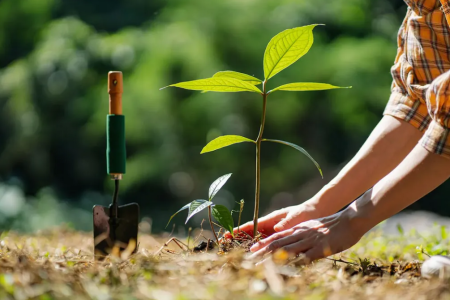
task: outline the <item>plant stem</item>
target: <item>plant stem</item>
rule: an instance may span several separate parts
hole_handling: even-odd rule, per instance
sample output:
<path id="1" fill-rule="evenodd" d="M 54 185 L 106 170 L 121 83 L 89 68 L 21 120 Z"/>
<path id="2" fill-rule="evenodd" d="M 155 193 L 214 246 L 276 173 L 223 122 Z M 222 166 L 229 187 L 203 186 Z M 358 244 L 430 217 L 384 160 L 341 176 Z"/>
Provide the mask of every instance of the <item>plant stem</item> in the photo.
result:
<path id="1" fill-rule="evenodd" d="M 266 80 L 263 83 L 263 107 L 262 112 L 260 129 L 259 134 L 256 141 L 256 176 L 255 197 L 255 201 L 254 216 L 253 220 L 254 226 L 253 237 L 255 238 L 257 236 L 258 228 L 259 205 L 260 199 L 260 169 L 261 143 L 264 129 L 266 114 L 266 105 L 267 101 L 266 84 Z"/>
<path id="2" fill-rule="evenodd" d="M 238 222 L 238 234 L 240 231 L 241 215 L 243 210 L 243 206 L 244 206 L 243 200 L 241 200 L 240 205 L 239 215 Z"/>
<path id="3" fill-rule="evenodd" d="M 209 220 L 211 228 L 216 240 L 216 241 L 219 246 L 219 240 L 215 231 L 212 220 L 212 210 L 210 205 L 208 208 L 208 212 Z"/>

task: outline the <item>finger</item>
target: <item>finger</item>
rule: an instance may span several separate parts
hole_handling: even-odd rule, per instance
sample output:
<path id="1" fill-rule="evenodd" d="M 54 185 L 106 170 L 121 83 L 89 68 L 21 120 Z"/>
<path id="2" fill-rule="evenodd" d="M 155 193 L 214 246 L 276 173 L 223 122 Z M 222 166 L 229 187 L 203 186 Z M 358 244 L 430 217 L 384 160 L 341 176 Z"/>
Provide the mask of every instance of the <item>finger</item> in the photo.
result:
<path id="1" fill-rule="evenodd" d="M 283 231 L 289 229 L 302 222 L 307 220 L 300 220 L 300 215 L 296 215 L 292 214 L 292 215 L 289 214 L 285 217 L 287 218 L 282 219 L 276 224 L 274 226 L 274 230 L 277 232 Z"/>
<path id="2" fill-rule="evenodd" d="M 283 249 L 287 246 L 293 243 L 299 242 L 299 238 L 300 240 L 302 238 L 297 235 L 292 235 L 282 238 L 278 239 L 272 242 L 268 245 L 265 247 L 261 248 L 249 257 L 253 258 L 262 256 L 267 254 L 272 253 L 281 248 L 283 248 Z"/>
<path id="3" fill-rule="evenodd" d="M 293 235 L 294 231 L 295 230 L 291 229 L 278 233 L 276 233 L 260 241 L 253 245 L 250 249 L 253 253 L 259 250 L 268 246 L 278 240 L 286 238 L 290 238 L 294 236 L 294 240 L 295 239 L 295 235 Z"/>
<path id="4" fill-rule="evenodd" d="M 281 249 L 291 254 L 298 254 L 308 250 L 313 247 L 314 243 L 316 239 L 314 236 L 306 238 L 302 238 L 301 234 L 295 234 L 290 236 L 277 240 L 273 242 L 266 247 L 254 253 L 251 257 L 256 257 L 264 255 L 275 252 L 276 250 Z"/>
<path id="5" fill-rule="evenodd" d="M 302 253 L 309 250 L 310 249 L 314 246 L 315 237 L 308 237 L 310 238 L 303 239 L 299 241 L 295 242 L 283 247 L 283 250 L 289 253 L 289 254 L 293 254 L 298 255 L 296 254 Z"/>
<path id="6" fill-rule="evenodd" d="M 321 244 L 318 244 L 313 247 L 304 253 L 304 255 L 303 260 L 305 264 L 308 264 L 316 260 L 332 255 L 332 253 L 329 249 L 329 247 L 325 247 Z"/>
<path id="7" fill-rule="evenodd" d="M 272 253 L 281 248 L 287 245 L 287 243 L 296 241 L 296 239 L 289 235 L 288 239 L 282 239 L 276 240 L 271 243 L 265 247 L 261 248 L 255 252 L 250 256 L 250 260 L 257 257 L 261 257 L 268 254 Z"/>
<path id="8" fill-rule="evenodd" d="M 265 247 L 253 253 L 249 258 L 249 259 L 253 259 L 264 256 L 265 255 L 271 252 L 266 248 L 268 247 Z"/>
<path id="9" fill-rule="evenodd" d="M 287 213 L 285 209 L 281 209 L 273 212 L 264 217 L 258 219 L 258 228 L 260 232 L 265 234 L 267 235 L 271 235 L 275 232 L 273 228 L 275 224 L 277 224 L 281 219 L 287 215 Z M 239 231 L 243 231 L 253 237 L 253 223 L 252 221 L 244 224 L 239 227 Z M 236 233 L 238 232 L 238 228 L 234 228 L 234 232 Z"/>

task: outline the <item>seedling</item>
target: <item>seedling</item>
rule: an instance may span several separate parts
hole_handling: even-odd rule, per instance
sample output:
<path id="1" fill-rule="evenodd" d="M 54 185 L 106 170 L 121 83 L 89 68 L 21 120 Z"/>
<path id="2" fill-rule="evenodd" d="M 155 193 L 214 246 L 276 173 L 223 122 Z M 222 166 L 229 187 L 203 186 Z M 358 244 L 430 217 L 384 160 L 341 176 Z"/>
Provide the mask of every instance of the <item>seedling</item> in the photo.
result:
<path id="1" fill-rule="evenodd" d="M 238 202 L 239 206 L 239 210 L 238 225 L 238 232 L 240 231 L 241 217 L 243 211 L 244 205 L 245 204 L 244 199 L 241 199 L 239 203 Z"/>
<path id="2" fill-rule="evenodd" d="M 233 174 L 227 174 L 222 176 L 217 179 L 210 185 L 209 190 L 209 200 L 197 199 L 184 206 L 173 215 L 171 216 L 167 225 L 169 224 L 173 217 L 183 210 L 188 210 L 188 215 L 185 223 L 187 223 L 194 215 L 207 208 L 208 208 L 208 216 L 210 225 L 215 237 L 217 243 L 219 244 L 219 240 L 214 228 L 214 223 L 212 220 L 212 215 L 219 222 L 220 226 L 229 231 L 233 234 L 234 221 L 228 208 L 222 205 L 216 205 L 211 201 L 214 197 L 225 184 L 231 176 Z"/>
<path id="3" fill-rule="evenodd" d="M 183 82 L 170 85 L 172 87 L 177 87 L 192 90 L 200 90 L 204 92 L 254 92 L 262 95 L 262 113 L 259 134 L 255 140 L 236 135 L 227 135 L 216 138 L 207 144 L 200 153 L 211 152 L 230 145 L 244 142 L 253 143 L 256 148 L 256 180 L 255 195 L 254 218 L 253 216 L 254 229 L 253 236 L 256 237 L 257 233 L 260 197 L 261 146 L 262 142 L 270 142 L 277 143 L 289 146 L 299 151 L 308 157 L 315 165 L 323 178 L 322 170 L 319 165 L 306 150 L 299 146 L 292 143 L 280 140 L 263 138 L 266 115 L 266 110 L 267 99 L 269 95 L 277 91 L 311 91 L 335 89 L 339 87 L 323 83 L 307 83 L 303 82 L 295 83 L 290 83 L 268 90 L 268 81 L 277 74 L 291 65 L 307 53 L 313 44 L 313 29 L 318 25 L 315 24 L 286 30 L 273 37 L 266 48 L 263 61 L 263 66 L 265 79 L 261 80 L 253 76 L 233 71 L 222 71 L 215 74 L 210 78 Z M 262 90 L 256 86 L 262 85 Z"/>

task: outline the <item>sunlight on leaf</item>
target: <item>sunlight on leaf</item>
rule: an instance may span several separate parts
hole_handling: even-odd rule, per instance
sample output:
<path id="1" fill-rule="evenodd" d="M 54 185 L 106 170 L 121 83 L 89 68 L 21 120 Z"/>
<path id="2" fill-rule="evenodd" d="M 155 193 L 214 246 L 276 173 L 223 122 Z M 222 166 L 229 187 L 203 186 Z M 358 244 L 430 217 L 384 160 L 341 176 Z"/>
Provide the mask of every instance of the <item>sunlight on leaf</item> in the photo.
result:
<path id="1" fill-rule="evenodd" d="M 201 154 L 217 150 L 224 147 L 234 144 L 244 142 L 250 142 L 254 143 L 256 142 L 252 140 L 241 136 L 235 135 L 224 135 L 226 136 L 221 136 L 211 141 L 202 149 Z"/>
<path id="2" fill-rule="evenodd" d="M 295 62 L 309 51 L 313 43 L 313 36 L 312 31 L 318 24 L 311 25 L 289 29 L 282 32 L 273 37 L 269 43 L 265 51 L 263 65 L 264 63 L 264 71 L 265 79 L 268 80 L 281 71 Z"/>
<path id="3" fill-rule="evenodd" d="M 189 211 L 185 224 L 189 221 L 190 218 L 196 214 L 214 203 L 211 202 L 206 200 L 198 199 L 200 200 L 195 200 L 191 202 L 189 207 Z"/>
<path id="4" fill-rule="evenodd" d="M 212 78 L 202 79 L 184 82 L 173 84 L 168 87 L 172 87 L 177 87 L 190 90 L 195 90 L 217 92 L 251 92 L 262 93 L 262 91 L 255 86 L 245 81 L 240 80 L 232 78 L 224 77 L 219 78 Z"/>
<path id="5" fill-rule="evenodd" d="M 268 139 L 264 139 L 261 141 L 265 141 L 278 143 L 286 145 L 291 147 L 299 151 L 308 157 L 315 165 L 319 171 L 321 175 L 322 179 L 323 178 L 323 174 L 319 164 L 318 164 L 306 150 L 299 146 L 295 144 L 289 142 L 278 140 Z"/>
<path id="6" fill-rule="evenodd" d="M 258 85 L 262 83 L 262 80 L 244 73 L 237 72 L 233 71 L 219 71 L 213 75 L 213 78 L 232 78 L 247 82 L 253 85 Z M 203 90 L 201 93 L 207 93 L 208 91 Z"/>
<path id="7" fill-rule="evenodd" d="M 252 76 L 248 75 L 247 74 L 233 71 L 219 71 L 213 75 L 213 78 L 221 78 L 223 77 L 228 78 L 232 78 L 248 82 L 249 83 L 255 85 L 261 84 L 262 82 L 263 81 L 259 79 Z"/>
<path id="8" fill-rule="evenodd" d="M 233 235 L 234 222 L 230 212 L 225 206 L 221 205 L 214 205 L 212 208 L 212 214 L 214 217 L 219 223 L 222 226 L 226 229 Z"/>
<path id="9" fill-rule="evenodd" d="M 349 87 L 342 87 L 334 86 L 329 84 L 321 83 L 290 83 L 278 87 L 268 92 L 269 93 L 271 93 L 279 90 L 282 91 L 312 91 L 325 90 L 343 88 L 351 88 L 351 86 Z"/>
<path id="10" fill-rule="evenodd" d="M 167 227 L 173 218 L 175 216 L 180 212 L 189 208 L 190 204 L 190 203 L 184 206 L 176 212 L 176 213 L 171 216 L 166 226 L 166 229 Z"/>
<path id="11" fill-rule="evenodd" d="M 213 198 L 217 193 L 223 186 L 228 180 L 231 177 L 232 173 L 221 176 L 217 179 L 210 185 L 209 190 L 209 200 L 211 201 Z"/>

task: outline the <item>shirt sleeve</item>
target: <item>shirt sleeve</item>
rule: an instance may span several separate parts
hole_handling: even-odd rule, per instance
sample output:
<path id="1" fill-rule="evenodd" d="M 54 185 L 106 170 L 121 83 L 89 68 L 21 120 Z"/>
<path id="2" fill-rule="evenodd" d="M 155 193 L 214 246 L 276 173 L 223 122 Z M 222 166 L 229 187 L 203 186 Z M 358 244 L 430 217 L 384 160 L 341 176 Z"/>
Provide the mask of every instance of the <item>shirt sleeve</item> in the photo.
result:
<path id="1" fill-rule="evenodd" d="M 410 74 L 414 72 L 413 67 L 405 60 L 405 50 L 404 48 L 406 43 L 405 36 L 406 26 L 412 13 L 411 9 L 408 7 L 406 15 L 398 32 L 397 39 L 398 48 L 394 64 L 391 69 L 391 73 L 393 80 L 391 88 L 391 95 L 383 113 L 405 121 L 409 123 L 421 131 L 424 131 L 428 126 L 431 120 L 428 114 L 425 102 L 418 99 L 414 93 L 411 93 L 404 81 L 405 74 Z"/>
<path id="2" fill-rule="evenodd" d="M 448 24 L 450 25 L 450 0 L 440 0 L 442 6 L 442 10 L 444 13 Z"/>
<path id="3" fill-rule="evenodd" d="M 449 133 L 450 123 L 450 70 L 449 72 L 444 73 L 435 79 L 430 85 L 426 93 L 426 99 L 427 109 L 432 121 L 421 140 L 420 144 L 425 147 L 428 151 L 445 156 L 445 157 L 450 158 L 450 137 Z"/>

